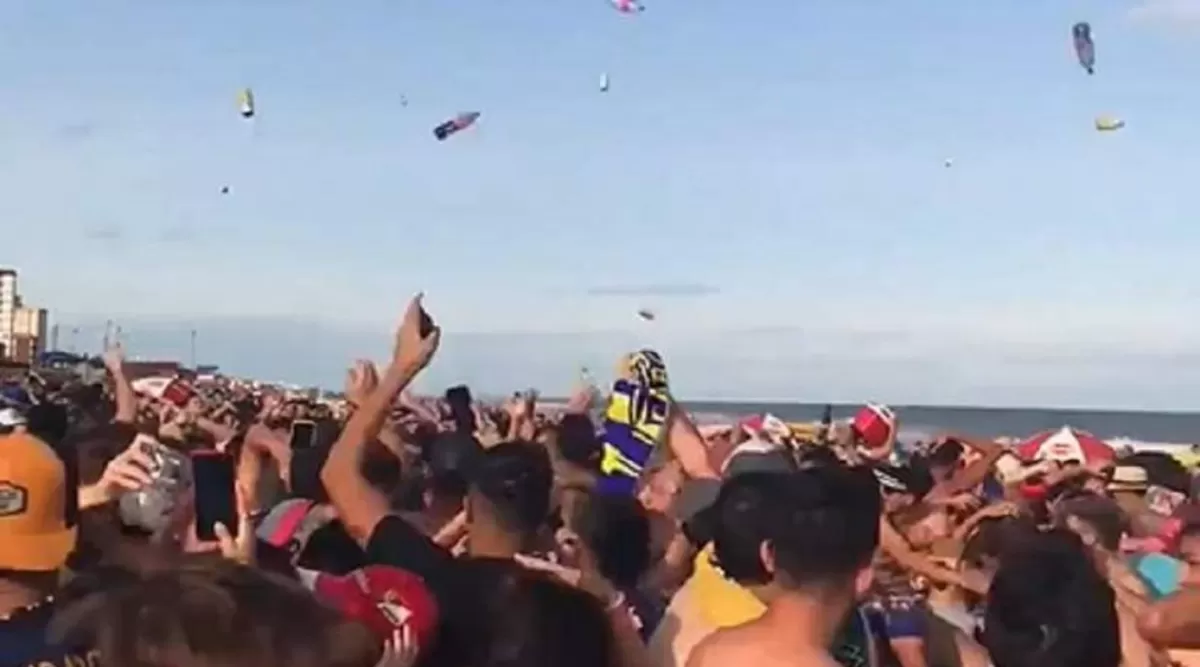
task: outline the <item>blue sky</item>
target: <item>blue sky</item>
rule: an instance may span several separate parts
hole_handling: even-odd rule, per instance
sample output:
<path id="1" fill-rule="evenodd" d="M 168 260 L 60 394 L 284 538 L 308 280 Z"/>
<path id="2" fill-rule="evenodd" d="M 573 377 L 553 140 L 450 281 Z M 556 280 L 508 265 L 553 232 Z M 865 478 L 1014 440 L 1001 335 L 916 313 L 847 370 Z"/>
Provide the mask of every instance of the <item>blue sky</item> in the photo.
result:
<path id="1" fill-rule="evenodd" d="M 0 216 L 7 230 L 0 261 L 20 268 L 24 293 L 93 345 L 106 318 L 121 320 L 136 355 L 187 357 L 187 329 L 198 328 L 201 356 L 236 372 L 332 385 L 348 359 L 384 351 L 390 327 L 408 295 L 420 289 L 451 335 L 428 384 L 465 379 L 488 391 L 535 384 L 552 393 L 568 386 L 580 364 L 604 368 L 628 346 L 650 344 L 665 351 L 680 394 L 699 397 L 1193 408 L 1200 368 L 1195 174 L 1200 172 L 1199 92 L 1200 0 L 1131 0 L 965 3 L 946 0 L 699 2 L 647 0 L 647 12 L 630 19 L 600 0 L 469 2 L 274 0 L 9 0 L 0 6 Z M 1093 23 L 1098 73 L 1089 79 L 1073 61 L 1068 31 L 1078 19 Z M 429 132 L 444 118 L 468 109 L 484 112 L 479 125 L 441 144 Z M 252 85 L 261 115 L 252 126 L 237 118 L 236 93 Z M 1126 131 L 1102 136 L 1090 127 L 1098 113 L 1126 118 Z M 638 307 L 660 313 L 653 326 L 635 320 Z M 602 72 L 611 77 L 611 91 L 597 91 Z"/>

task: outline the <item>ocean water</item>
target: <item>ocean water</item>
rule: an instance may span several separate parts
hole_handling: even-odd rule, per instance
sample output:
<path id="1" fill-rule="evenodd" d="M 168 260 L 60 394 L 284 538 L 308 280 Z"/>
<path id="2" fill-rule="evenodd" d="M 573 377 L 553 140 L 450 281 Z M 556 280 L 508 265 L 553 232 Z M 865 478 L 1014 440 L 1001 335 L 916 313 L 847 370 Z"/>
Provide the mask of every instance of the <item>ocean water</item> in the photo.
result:
<path id="1" fill-rule="evenodd" d="M 1176 413 L 1007 408 L 910 406 L 891 406 L 900 421 L 900 438 L 907 441 L 928 439 L 945 430 L 992 438 L 1006 436 L 1019 438 L 1068 425 L 1107 439 L 1126 437 L 1148 443 L 1200 443 L 1200 413 Z M 731 418 L 768 412 L 786 421 L 811 421 L 820 419 L 825 406 L 820 404 L 725 402 L 683 402 L 686 409 L 707 421 L 709 417 L 719 415 Z M 850 418 L 859 405 L 833 405 L 834 419 Z"/>

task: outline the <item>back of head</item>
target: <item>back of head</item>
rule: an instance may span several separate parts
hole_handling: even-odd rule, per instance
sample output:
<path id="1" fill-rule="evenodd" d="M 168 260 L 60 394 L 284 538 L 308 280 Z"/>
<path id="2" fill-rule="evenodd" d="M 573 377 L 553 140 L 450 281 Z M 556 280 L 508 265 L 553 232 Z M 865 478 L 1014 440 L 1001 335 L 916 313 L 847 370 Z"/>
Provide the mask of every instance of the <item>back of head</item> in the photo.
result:
<path id="1" fill-rule="evenodd" d="M 954 468 L 958 466 L 964 451 L 963 445 L 959 442 L 955 440 L 948 440 L 934 447 L 925 458 L 928 467 L 935 470 L 946 470 Z"/>
<path id="2" fill-rule="evenodd" d="M 772 579 L 790 588 L 832 587 L 840 591 L 868 566 L 878 543 L 878 527 L 881 505 L 876 483 L 870 471 L 837 465 L 826 465 L 785 473 L 745 473 L 728 480 L 723 486 L 716 505 L 714 532 L 714 553 L 719 564 L 729 577 L 743 583 L 765 583 Z M 769 544 L 773 570 L 762 560 L 763 543 Z"/>
<path id="3" fill-rule="evenodd" d="M 634 588 L 650 565 L 650 520 L 643 506 L 634 497 L 599 493 L 590 489 L 578 494 L 578 500 L 571 504 L 569 514 L 566 518 L 567 527 L 573 531 L 595 557 L 601 574 L 620 589 Z"/>
<path id="4" fill-rule="evenodd" d="M 542 573 L 528 570 L 507 559 L 472 559 L 464 561 L 459 573 L 470 590 L 477 591 L 478 604 L 468 611 L 469 616 L 450 619 L 452 634 L 439 650 L 437 664 L 489 667 L 606 667 L 614 663 L 615 644 L 603 606 L 592 596 Z"/>
<path id="5" fill-rule="evenodd" d="M 802 468 L 806 468 L 830 465 L 841 465 L 841 461 L 836 452 L 832 447 L 816 445 L 809 445 L 801 448 L 798 452 L 798 466 Z"/>
<path id="6" fill-rule="evenodd" d="M 538 444 L 522 441 L 512 441 L 502 443 L 482 451 L 470 465 L 469 481 L 472 497 L 472 510 L 478 509 L 476 503 L 481 500 L 490 517 L 504 530 L 527 536 L 534 534 L 544 525 L 550 512 L 553 471 L 550 459 L 544 448 Z"/>
<path id="7" fill-rule="evenodd" d="M 70 426 L 67 407 L 63 404 L 46 402 L 37 404 L 29 409 L 26 418 L 28 422 L 27 427 L 29 431 L 44 441 L 54 446 L 58 445 L 67 435 Z"/>
<path id="8" fill-rule="evenodd" d="M 249 568 L 222 561 L 205 560 L 124 580 L 74 603 L 61 614 L 55 634 L 96 647 L 104 665 L 115 667 L 206 667 L 217 664 L 227 667 L 371 667 L 379 657 L 379 647 L 367 629 L 341 618 L 293 582 Z"/>
<path id="9" fill-rule="evenodd" d="M 1112 499 L 1092 494 L 1081 494 L 1062 501 L 1054 506 L 1052 513 L 1056 525 L 1076 532 L 1086 545 L 1100 547 L 1110 552 L 1118 551 L 1121 538 L 1128 528 L 1128 521 L 1120 506 Z"/>
<path id="10" fill-rule="evenodd" d="M 556 428 L 557 433 L 555 441 L 558 450 L 563 459 L 575 465 L 585 469 L 593 469 L 598 467 L 601 451 L 601 444 L 595 426 L 588 415 L 570 413 L 563 416 Z"/>
<path id="11" fill-rule="evenodd" d="M 1001 554 L 1000 565 L 988 592 L 982 639 L 995 667 L 1116 667 L 1122 661 L 1113 590 L 1095 567 L 1080 539 L 1068 530 L 1054 529 L 1031 536 Z"/>
<path id="12" fill-rule="evenodd" d="M 980 521 L 964 542 L 959 561 L 966 566 L 989 572 L 996 569 L 1004 552 L 1018 547 L 1024 540 L 1038 537 L 1039 533 L 1036 523 L 1026 516 L 1016 517 L 994 517 Z"/>
<path id="13" fill-rule="evenodd" d="M 479 443 L 473 437 L 455 432 L 450 432 L 436 435 L 429 446 L 422 450 L 422 456 L 426 464 L 426 473 L 427 488 L 436 501 L 449 502 L 460 502 L 465 495 L 468 487 L 466 471 L 469 464 L 479 453 Z"/>
<path id="14" fill-rule="evenodd" d="M 789 473 L 747 472 L 730 478 L 722 484 L 715 504 L 706 512 L 708 526 L 713 544 L 714 561 L 728 578 L 744 585 L 763 585 L 770 582 L 771 575 L 762 562 L 761 551 L 762 544 L 769 540 L 772 531 L 767 511 L 784 493 L 783 488 L 788 482 Z"/>
<path id="15" fill-rule="evenodd" d="M 903 465 L 896 465 L 888 463 L 876 464 L 874 468 L 874 474 L 884 493 L 893 493 L 900 494 L 910 499 L 906 502 L 915 503 L 922 502 L 934 486 L 935 481 L 928 467 L 923 460 L 918 459 Z"/>
<path id="16" fill-rule="evenodd" d="M 801 588 L 813 587 L 841 592 L 843 587 L 855 585 L 857 578 L 868 569 L 879 543 L 879 526 L 882 504 L 875 477 L 867 468 L 830 465 L 790 473 L 779 500 L 769 512 L 771 516 L 770 540 L 775 569 L 775 578 L 786 586 Z"/>

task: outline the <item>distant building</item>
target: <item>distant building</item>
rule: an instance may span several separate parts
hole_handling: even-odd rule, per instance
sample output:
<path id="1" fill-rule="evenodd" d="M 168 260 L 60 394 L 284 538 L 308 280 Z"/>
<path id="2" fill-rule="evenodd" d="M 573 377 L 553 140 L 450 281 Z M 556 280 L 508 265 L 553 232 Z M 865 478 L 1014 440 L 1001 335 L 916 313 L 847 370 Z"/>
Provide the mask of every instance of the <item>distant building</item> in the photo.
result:
<path id="1" fill-rule="evenodd" d="M 47 327 L 48 313 L 46 309 L 21 307 L 16 308 L 13 319 L 12 346 L 9 358 L 24 363 L 30 363 L 39 358 L 46 348 Z"/>
<path id="2" fill-rule="evenodd" d="M 0 268 L 0 361 L 13 361 L 27 364 L 37 360 L 46 348 L 48 329 L 48 314 L 45 309 L 28 307 L 24 304 L 18 289 L 17 270 Z"/>
<path id="3" fill-rule="evenodd" d="M 9 359 L 13 348 L 14 316 L 18 307 L 17 274 L 16 270 L 0 268 L 0 360 Z"/>

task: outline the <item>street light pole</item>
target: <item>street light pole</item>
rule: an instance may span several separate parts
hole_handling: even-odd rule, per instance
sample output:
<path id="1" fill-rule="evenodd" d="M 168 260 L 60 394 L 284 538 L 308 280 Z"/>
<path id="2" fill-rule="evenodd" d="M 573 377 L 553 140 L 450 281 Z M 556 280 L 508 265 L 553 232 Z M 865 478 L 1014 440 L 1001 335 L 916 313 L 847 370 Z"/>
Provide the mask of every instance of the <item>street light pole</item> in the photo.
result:
<path id="1" fill-rule="evenodd" d="M 193 371 L 196 369 L 196 353 L 197 329 L 190 329 L 190 364 Z"/>

